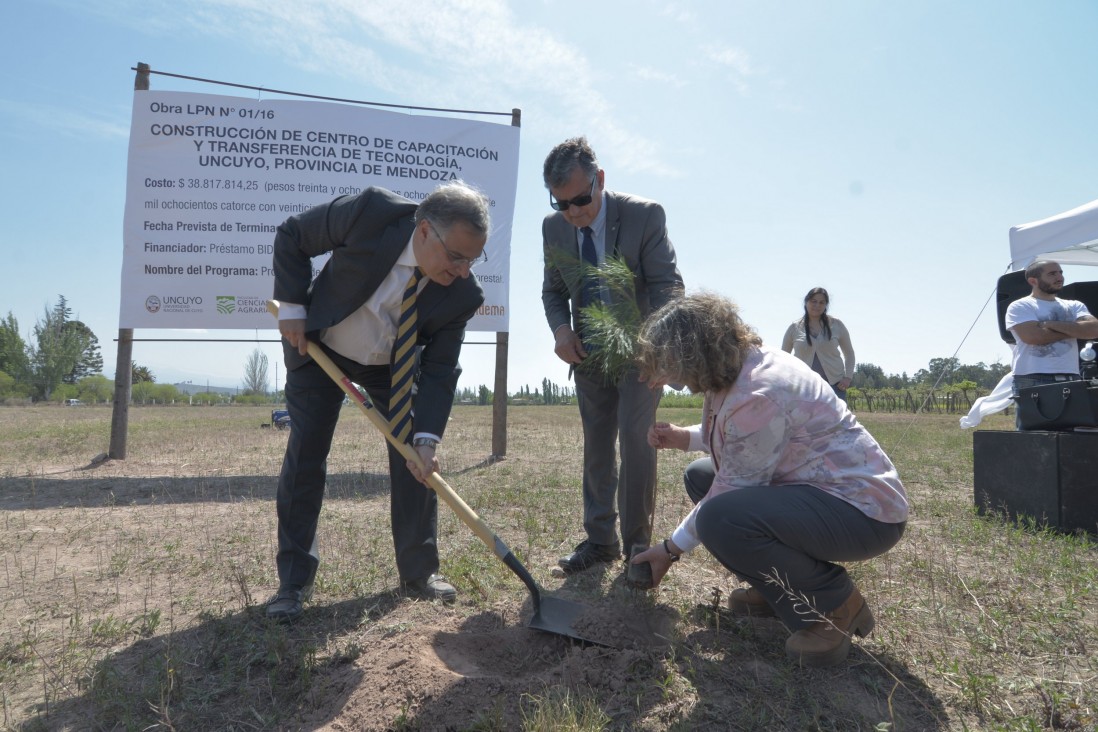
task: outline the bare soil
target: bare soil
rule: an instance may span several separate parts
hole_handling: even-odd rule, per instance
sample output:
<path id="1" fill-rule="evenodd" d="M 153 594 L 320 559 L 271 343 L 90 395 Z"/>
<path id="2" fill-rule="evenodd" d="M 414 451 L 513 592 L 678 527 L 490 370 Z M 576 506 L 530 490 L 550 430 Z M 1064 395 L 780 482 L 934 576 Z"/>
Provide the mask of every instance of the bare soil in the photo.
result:
<path id="1" fill-rule="evenodd" d="M 887 562 L 875 571 L 867 595 L 885 631 L 855 647 L 848 664 L 829 670 L 800 669 L 784 657 L 785 630 L 777 621 L 731 618 L 720 606 L 732 585 L 722 567 L 703 556 L 680 562 L 658 592 L 632 590 L 615 564 L 561 580 L 550 569 L 580 536 L 578 418 L 568 411 L 512 410 L 508 458 L 489 462 L 490 409 L 457 410 L 444 447 L 444 476 L 518 555 L 545 593 L 585 607 L 572 627 L 593 644 L 528 628 L 533 609 L 527 589 L 442 505 L 439 535 L 444 571 L 461 592 L 454 606 L 412 600 L 399 595 L 388 528 L 388 489 L 383 444 L 360 414 L 344 413 L 329 466 L 329 491 L 321 521 L 322 564 L 313 601 L 300 621 L 289 627 L 266 622 L 262 603 L 277 584 L 273 563 L 275 547 L 274 489 L 286 433 L 267 427 L 264 409 L 172 408 L 133 409 L 127 460 L 96 460 L 107 444 L 109 409 L 0 410 L 7 450 L 0 458 L 0 554 L 0 677 L 4 729 L 511 730 L 591 704 L 605 716 L 596 729 L 870 729 L 883 722 L 908 730 L 953 729 L 952 719 L 979 719 L 969 709 L 952 709 L 888 628 L 888 618 L 904 611 L 903 580 Z M 662 459 L 658 534 L 669 532 L 687 508 L 679 476 L 690 455 Z"/>

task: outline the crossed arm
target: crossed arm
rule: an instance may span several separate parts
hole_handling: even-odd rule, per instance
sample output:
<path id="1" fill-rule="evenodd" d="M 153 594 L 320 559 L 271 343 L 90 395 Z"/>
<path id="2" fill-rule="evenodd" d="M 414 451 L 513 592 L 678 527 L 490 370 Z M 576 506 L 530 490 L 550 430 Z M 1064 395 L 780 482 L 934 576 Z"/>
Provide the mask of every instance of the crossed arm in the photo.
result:
<path id="1" fill-rule="evenodd" d="M 1075 321 L 1030 321 L 1017 324 L 1013 330 L 1017 338 L 1030 345 L 1045 345 L 1067 339 L 1093 339 L 1098 338 L 1098 320 L 1092 315 L 1086 315 Z"/>

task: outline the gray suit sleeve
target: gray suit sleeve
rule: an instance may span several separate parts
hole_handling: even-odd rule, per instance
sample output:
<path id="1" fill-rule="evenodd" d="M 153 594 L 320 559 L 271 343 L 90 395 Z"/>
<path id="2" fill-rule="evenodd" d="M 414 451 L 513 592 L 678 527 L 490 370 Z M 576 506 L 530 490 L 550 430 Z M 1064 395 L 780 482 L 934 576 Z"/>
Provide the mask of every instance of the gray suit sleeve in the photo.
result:
<path id="1" fill-rule="evenodd" d="M 553 235 L 553 217 L 549 216 L 544 219 L 542 229 L 543 241 L 544 272 L 542 298 L 547 322 L 553 332 L 562 325 L 567 324 L 571 325 L 570 294 L 568 285 L 562 273 L 560 263 L 562 246 L 558 238 Z"/>
<path id="2" fill-rule="evenodd" d="M 641 277 L 647 287 L 650 306 L 653 311 L 661 307 L 683 291 L 684 287 L 682 277 L 677 267 L 676 253 L 670 240 L 666 224 L 666 215 L 662 206 L 650 201 L 644 208 L 646 215 L 638 256 Z"/>

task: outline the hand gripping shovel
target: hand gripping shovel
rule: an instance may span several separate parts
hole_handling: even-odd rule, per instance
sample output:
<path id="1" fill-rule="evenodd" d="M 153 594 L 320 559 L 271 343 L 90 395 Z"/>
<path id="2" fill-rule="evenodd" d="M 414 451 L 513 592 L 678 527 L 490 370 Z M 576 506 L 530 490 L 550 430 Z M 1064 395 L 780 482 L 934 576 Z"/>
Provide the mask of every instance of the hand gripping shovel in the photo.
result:
<path id="1" fill-rule="evenodd" d="M 558 598 L 542 595 L 530 573 L 485 523 L 443 479 L 438 473 L 432 472 L 428 479 L 428 484 L 476 535 L 526 586 L 531 594 L 534 613 L 528 626 L 534 629 L 565 636 L 593 644 L 606 645 L 602 642 L 584 637 L 573 628 L 573 623 L 586 609 L 583 605 Z M 386 418 L 380 414 L 366 395 L 356 387 L 318 345 L 310 341 L 307 347 L 308 353 L 362 411 L 405 458 L 415 463 L 423 470 L 424 465 L 419 455 L 411 446 L 396 439 Z M 279 306 L 278 301 L 270 300 L 267 304 L 268 310 L 277 318 Z"/>

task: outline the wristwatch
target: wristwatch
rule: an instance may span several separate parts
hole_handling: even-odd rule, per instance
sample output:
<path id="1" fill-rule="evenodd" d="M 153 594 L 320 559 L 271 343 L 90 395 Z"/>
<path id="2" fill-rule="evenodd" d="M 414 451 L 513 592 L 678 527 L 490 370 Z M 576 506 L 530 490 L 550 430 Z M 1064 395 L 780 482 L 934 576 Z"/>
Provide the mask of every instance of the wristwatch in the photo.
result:
<path id="1" fill-rule="evenodd" d="M 666 538 L 663 542 L 663 547 L 669 557 L 669 561 L 672 563 L 676 562 L 680 560 L 681 556 L 673 553 L 670 548 Z"/>
<path id="2" fill-rule="evenodd" d="M 412 444 L 414 447 L 425 446 L 431 447 L 433 449 L 437 448 L 439 441 L 429 437 L 418 437 L 413 440 Z"/>

